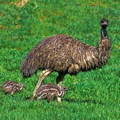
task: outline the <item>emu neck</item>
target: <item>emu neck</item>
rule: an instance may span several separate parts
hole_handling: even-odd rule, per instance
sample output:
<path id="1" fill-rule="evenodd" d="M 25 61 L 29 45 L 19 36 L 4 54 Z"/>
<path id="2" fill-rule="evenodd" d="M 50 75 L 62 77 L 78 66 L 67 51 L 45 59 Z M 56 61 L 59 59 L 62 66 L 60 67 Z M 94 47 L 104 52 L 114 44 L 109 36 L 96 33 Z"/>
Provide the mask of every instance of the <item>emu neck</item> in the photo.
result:
<path id="1" fill-rule="evenodd" d="M 101 38 L 108 38 L 107 30 L 104 28 L 102 28 L 101 31 Z"/>
<path id="2" fill-rule="evenodd" d="M 101 31 L 101 39 L 98 44 L 98 51 L 99 59 L 102 64 L 106 62 L 109 56 L 111 46 L 110 41 L 108 38 L 107 31 L 107 30 L 102 28 Z"/>

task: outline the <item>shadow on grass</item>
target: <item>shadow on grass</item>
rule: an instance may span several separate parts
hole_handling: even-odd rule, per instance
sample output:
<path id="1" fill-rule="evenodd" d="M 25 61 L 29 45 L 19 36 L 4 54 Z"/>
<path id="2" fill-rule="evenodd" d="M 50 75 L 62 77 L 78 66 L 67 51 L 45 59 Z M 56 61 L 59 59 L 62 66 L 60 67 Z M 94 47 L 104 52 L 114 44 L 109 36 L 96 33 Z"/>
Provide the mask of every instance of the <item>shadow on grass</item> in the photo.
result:
<path id="1" fill-rule="evenodd" d="M 104 103 L 100 101 L 94 100 L 88 100 L 90 99 L 86 100 L 84 100 L 74 99 L 66 98 L 62 100 L 72 103 L 84 103 L 93 104 L 97 104 L 104 105 Z"/>
<path id="2" fill-rule="evenodd" d="M 105 103 L 101 102 L 103 101 L 93 100 L 89 100 L 91 99 L 85 100 L 73 99 L 69 98 L 65 98 L 61 101 L 65 101 L 71 103 L 83 103 L 94 104 L 105 105 Z M 30 98 L 31 97 L 25 97 L 24 100 L 28 100 L 29 102 Z M 36 100 L 36 99 L 35 98 L 35 100 Z"/>

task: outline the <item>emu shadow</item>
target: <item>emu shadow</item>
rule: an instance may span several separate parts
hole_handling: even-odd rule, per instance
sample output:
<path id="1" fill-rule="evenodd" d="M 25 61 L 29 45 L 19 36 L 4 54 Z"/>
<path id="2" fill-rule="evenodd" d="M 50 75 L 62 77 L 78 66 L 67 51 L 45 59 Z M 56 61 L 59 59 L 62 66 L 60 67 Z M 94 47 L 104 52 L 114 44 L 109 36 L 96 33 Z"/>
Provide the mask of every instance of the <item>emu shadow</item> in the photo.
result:
<path id="1" fill-rule="evenodd" d="M 104 105 L 104 103 L 100 101 L 94 100 L 89 100 L 91 99 L 85 100 L 73 99 L 67 98 L 62 99 L 67 102 L 74 103 L 84 103 L 93 104 L 97 104 Z"/>
<path id="2" fill-rule="evenodd" d="M 65 101 L 71 103 L 83 103 L 94 104 L 105 105 L 105 103 L 101 102 L 103 101 L 93 100 L 88 99 L 86 100 L 75 99 L 67 98 L 63 98 L 64 99 L 61 101 Z M 24 99 L 30 101 L 30 95 L 29 97 L 25 97 Z"/>

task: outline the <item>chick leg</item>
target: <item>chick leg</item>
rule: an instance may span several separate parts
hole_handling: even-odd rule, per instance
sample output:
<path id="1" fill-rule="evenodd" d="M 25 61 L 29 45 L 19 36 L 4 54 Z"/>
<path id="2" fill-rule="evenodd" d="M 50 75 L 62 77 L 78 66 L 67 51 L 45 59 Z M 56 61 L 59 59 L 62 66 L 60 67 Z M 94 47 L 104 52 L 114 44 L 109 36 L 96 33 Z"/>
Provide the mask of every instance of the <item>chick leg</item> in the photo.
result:
<path id="1" fill-rule="evenodd" d="M 36 92 L 39 87 L 44 79 L 53 71 L 47 69 L 45 70 L 41 73 L 41 74 L 37 84 L 36 85 L 32 95 L 31 100 L 34 100 L 35 95 L 36 97 Z"/>
<path id="2" fill-rule="evenodd" d="M 49 94 L 47 97 L 47 101 L 49 104 L 52 100 L 53 102 L 53 100 L 55 96 L 55 94 Z"/>
<path id="3" fill-rule="evenodd" d="M 10 95 L 13 95 L 16 91 L 16 87 L 13 87 L 11 93 L 10 91 Z"/>

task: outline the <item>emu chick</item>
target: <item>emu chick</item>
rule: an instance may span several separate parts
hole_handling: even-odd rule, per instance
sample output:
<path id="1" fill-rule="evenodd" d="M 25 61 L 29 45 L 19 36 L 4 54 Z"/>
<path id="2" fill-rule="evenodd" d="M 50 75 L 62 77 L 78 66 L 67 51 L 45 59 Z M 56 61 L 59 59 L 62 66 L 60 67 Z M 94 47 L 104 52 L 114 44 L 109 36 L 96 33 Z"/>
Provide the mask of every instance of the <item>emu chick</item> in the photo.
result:
<path id="1" fill-rule="evenodd" d="M 57 98 L 57 102 L 60 103 L 59 98 L 62 98 L 64 95 L 67 89 L 64 87 L 59 87 L 56 85 L 49 83 L 44 85 L 43 85 L 37 89 L 37 95 L 39 100 L 43 99 L 47 99 L 47 103 L 48 102 L 52 101 L 56 96 Z"/>
<path id="2" fill-rule="evenodd" d="M 23 84 L 22 83 L 18 83 L 14 81 L 13 81 L 8 80 L 4 82 L 2 88 L 4 92 L 9 94 L 12 95 L 16 92 L 21 91 L 23 88 Z"/>

